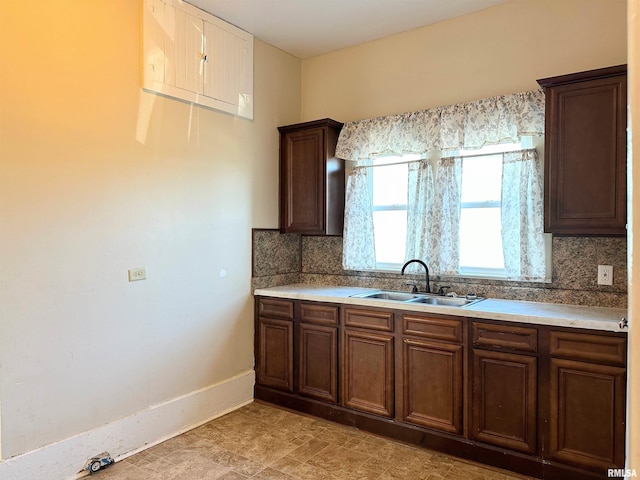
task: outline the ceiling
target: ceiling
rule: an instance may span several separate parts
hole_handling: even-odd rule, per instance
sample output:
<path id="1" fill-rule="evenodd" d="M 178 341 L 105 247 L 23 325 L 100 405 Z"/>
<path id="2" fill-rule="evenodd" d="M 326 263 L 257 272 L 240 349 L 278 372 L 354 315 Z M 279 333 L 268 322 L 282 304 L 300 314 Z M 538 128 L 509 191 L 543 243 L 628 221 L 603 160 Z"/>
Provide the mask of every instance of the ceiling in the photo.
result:
<path id="1" fill-rule="evenodd" d="M 325 0 L 321 1 L 303 0 L 187 0 L 192 4 L 252 34 L 257 38 L 300 58 L 307 58 L 434 23 L 506 2 L 507 0 Z"/>

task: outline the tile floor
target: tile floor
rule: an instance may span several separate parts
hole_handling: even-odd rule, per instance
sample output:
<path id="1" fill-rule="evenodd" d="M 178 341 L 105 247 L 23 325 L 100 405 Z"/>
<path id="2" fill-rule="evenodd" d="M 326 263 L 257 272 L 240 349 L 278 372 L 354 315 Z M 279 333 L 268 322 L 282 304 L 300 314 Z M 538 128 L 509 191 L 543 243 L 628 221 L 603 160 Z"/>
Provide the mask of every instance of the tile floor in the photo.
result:
<path id="1" fill-rule="evenodd" d="M 238 480 L 246 479 L 283 480 L 383 480 L 391 479 L 432 480 L 521 480 L 525 477 L 457 459 L 316 418 L 295 413 L 266 403 L 254 402 L 229 414 L 121 461 L 91 476 L 91 480 Z"/>

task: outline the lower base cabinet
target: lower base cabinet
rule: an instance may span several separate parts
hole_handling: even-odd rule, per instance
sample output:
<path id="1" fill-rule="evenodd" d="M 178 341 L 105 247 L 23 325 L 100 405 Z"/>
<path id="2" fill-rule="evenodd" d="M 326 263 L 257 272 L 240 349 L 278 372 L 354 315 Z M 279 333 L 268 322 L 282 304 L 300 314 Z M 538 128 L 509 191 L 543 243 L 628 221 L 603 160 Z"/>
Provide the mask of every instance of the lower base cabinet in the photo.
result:
<path id="1" fill-rule="evenodd" d="M 456 345 L 442 345 L 415 340 L 405 339 L 403 344 L 404 356 L 404 411 L 403 420 L 410 423 L 458 434 L 462 434 L 462 405 L 463 401 L 462 346 Z"/>
<path id="2" fill-rule="evenodd" d="M 536 453 L 537 409 L 537 358 L 518 354 L 478 350 L 473 350 L 472 438 L 490 444 L 525 453 Z"/>
<path id="3" fill-rule="evenodd" d="M 624 469 L 626 389 L 626 334 L 438 315 L 409 314 L 405 311 L 262 297 L 256 297 L 256 398 L 457 456 L 547 480 L 593 480 L 606 478 L 608 469 Z"/>
<path id="4" fill-rule="evenodd" d="M 549 439 L 548 456 L 552 459 L 581 467 L 603 470 L 624 465 L 625 438 L 626 366 L 627 343 L 626 336 L 552 330 L 549 337 L 550 365 L 549 394 Z"/>
<path id="5" fill-rule="evenodd" d="M 293 320 L 294 302 L 290 300 L 269 298 L 256 298 L 255 324 L 256 336 L 256 371 L 257 383 L 289 392 L 293 392 Z"/>
<path id="6" fill-rule="evenodd" d="M 260 345 L 257 376 L 258 383 L 291 392 L 293 388 L 293 322 L 286 320 L 259 318 L 259 337 Z"/>
<path id="7" fill-rule="evenodd" d="M 301 395 L 333 403 L 337 403 L 337 328 L 320 325 L 316 325 L 305 323 L 300 323 L 298 349 L 299 354 L 298 369 L 298 390 Z"/>
<path id="8" fill-rule="evenodd" d="M 435 338 L 444 338 L 452 342 L 462 342 L 462 332 L 456 330 L 460 322 L 413 316 L 403 316 L 402 359 L 403 421 L 412 424 L 455 434 L 463 434 L 464 374 L 464 347 L 460 344 L 436 341 Z M 428 339 L 406 337 L 407 333 L 424 336 Z"/>
<path id="9" fill-rule="evenodd" d="M 578 466 L 606 469 L 624 464 L 625 408 L 625 390 L 626 372 L 625 368 L 561 359 L 551 359 L 550 396 L 550 423 L 549 454 L 551 458 Z"/>
<path id="10" fill-rule="evenodd" d="M 345 329 L 344 338 L 343 398 L 345 406 L 357 410 L 386 417 L 393 417 L 395 412 L 394 405 L 394 337 L 390 335 L 352 329 Z"/>

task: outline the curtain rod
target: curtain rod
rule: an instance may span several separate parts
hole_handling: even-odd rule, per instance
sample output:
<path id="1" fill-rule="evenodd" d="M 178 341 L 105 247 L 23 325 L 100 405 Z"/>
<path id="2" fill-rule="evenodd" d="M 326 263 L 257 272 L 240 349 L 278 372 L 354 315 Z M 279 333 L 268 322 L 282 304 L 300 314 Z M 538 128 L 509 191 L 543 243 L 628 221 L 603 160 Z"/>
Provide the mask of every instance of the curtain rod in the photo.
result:
<path id="1" fill-rule="evenodd" d="M 534 148 L 530 148 L 526 149 L 512 150 L 508 151 L 491 153 L 486 153 L 466 155 L 450 155 L 439 158 L 474 158 L 490 156 L 503 155 L 507 153 L 530 150 L 537 150 Z M 369 165 L 356 165 L 356 167 L 372 168 L 376 167 L 391 166 L 409 164 L 420 162 L 429 159 L 423 158 L 421 159 L 404 161 L 400 162 L 389 163 Z"/>

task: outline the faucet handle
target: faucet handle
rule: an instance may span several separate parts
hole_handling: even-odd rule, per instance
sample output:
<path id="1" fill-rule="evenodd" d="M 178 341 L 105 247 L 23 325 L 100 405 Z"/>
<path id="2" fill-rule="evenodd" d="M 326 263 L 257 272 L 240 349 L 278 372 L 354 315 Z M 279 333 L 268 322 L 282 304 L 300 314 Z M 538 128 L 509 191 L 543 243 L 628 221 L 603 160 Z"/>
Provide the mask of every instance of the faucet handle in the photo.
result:
<path id="1" fill-rule="evenodd" d="M 452 286 L 442 285 L 444 286 L 440 286 L 438 291 L 438 295 L 445 296 L 446 294 L 445 289 L 450 289 L 451 287 Z"/>
<path id="2" fill-rule="evenodd" d="M 412 293 L 416 293 L 418 292 L 418 288 L 416 283 L 410 282 L 406 282 L 407 287 L 408 286 L 412 286 L 412 290 L 411 291 Z"/>

